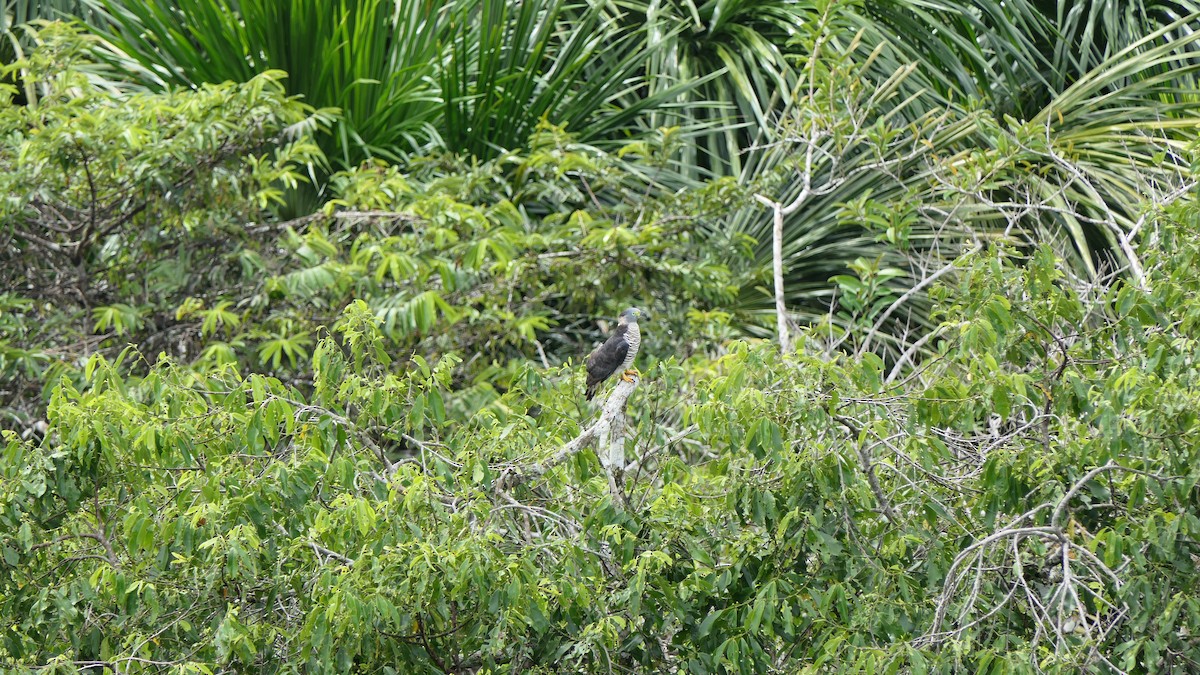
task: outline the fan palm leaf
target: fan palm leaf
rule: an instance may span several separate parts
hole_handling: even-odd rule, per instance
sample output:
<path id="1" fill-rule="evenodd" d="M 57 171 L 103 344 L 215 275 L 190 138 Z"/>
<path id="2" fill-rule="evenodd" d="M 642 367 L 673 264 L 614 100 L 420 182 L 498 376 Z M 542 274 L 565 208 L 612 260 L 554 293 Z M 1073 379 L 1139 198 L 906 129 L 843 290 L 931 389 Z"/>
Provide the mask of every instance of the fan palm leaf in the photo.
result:
<path id="1" fill-rule="evenodd" d="M 81 16 L 93 20 L 97 18 L 86 8 L 85 0 L 0 0 L 0 65 L 7 65 L 26 56 L 34 45 L 35 36 L 32 30 L 35 25 L 44 21 L 69 18 L 73 16 Z M 32 82 L 21 82 L 20 94 L 23 98 L 17 102 L 35 102 L 38 96 Z M 17 74 L 13 73 L 4 79 L 16 79 Z"/>
<path id="2" fill-rule="evenodd" d="M 813 3 L 790 0 L 616 0 L 614 17 L 623 25 L 637 28 L 645 41 L 655 48 L 644 66 L 652 91 L 664 91 L 679 82 L 700 77 L 709 78 L 676 100 L 687 110 L 685 118 L 662 112 L 646 121 L 649 126 L 677 125 L 691 130 L 692 145 L 685 148 L 679 162 L 680 172 L 700 178 L 741 173 L 744 150 L 776 125 L 780 111 L 789 104 L 796 81 L 787 46 L 792 37 L 814 12 Z"/>
<path id="3" fill-rule="evenodd" d="M 1189 154 L 1200 137 L 1200 111 L 1195 84 L 1200 67 L 1200 55 L 1192 29 L 1200 19 L 1197 13 L 1167 24 L 1122 48 L 1084 74 L 1026 122 L 1009 121 L 1008 134 L 1020 142 L 1019 162 L 1035 169 L 1010 176 L 1013 186 L 1028 189 L 1055 208 L 1030 217 L 1028 230 L 1040 238 L 1052 238 L 1063 228 L 1071 233 L 1070 244 L 1061 251 L 1077 261 L 1076 267 L 1096 276 L 1098 263 L 1109 262 L 1138 271 L 1130 239 L 1147 204 L 1179 190 L 1197 178 Z"/>
<path id="4" fill-rule="evenodd" d="M 113 46 L 110 56 L 148 86 L 159 88 L 170 85 L 193 87 L 206 82 L 245 81 L 266 70 L 276 69 L 288 72 L 288 90 L 315 107 L 340 109 L 342 115 L 331 136 L 322 140 L 328 156 L 347 167 L 373 157 L 396 158 L 423 147 L 430 140 L 439 109 L 436 89 L 432 84 L 441 58 L 449 8 L 427 0 L 173 0 L 169 2 L 126 3 L 119 0 L 86 0 L 106 18 L 92 28 Z"/>
<path id="5" fill-rule="evenodd" d="M 787 304 L 797 322 L 810 323 L 826 315 L 837 290 L 830 280 L 860 258 L 904 268 L 905 256 L 851 216 L 847 205 L 864 198 L 901 209 L 920 203 L 909 244 L 954 252 L 954 242 L 1006 233 L 1032 241 L 1054 241 L 1082 274 L 1097 275 L 1114 266 L 1134 266 L 1129 239 L 1148 197 L 1176 194 L 1193 176 L 1183 152 L 1195 142 L 1200 116 L 1196 108 L 1194 14 L 1150 30 L 1081 73 L 1051 73 L 1052 60 L 1037 55 L 1000 66 L 998 55 L 1030 43 L 1011 29 L 1027 22 L 1052 27 L 1033 16 L 1007 20 L 1010 27 L 992 35 L 978 33 L 1000 19 L 977 8 L 950 22 L 951 9 L 930 3 L 909 3 L 911 9 L 882 18 L 844 7 L 809 40 L 854 55 L 866 88 L 881 87 L 905 68 L 911 69 L 893 91 L 891 102 L 877 107 L 864 125 L 879 124 L 897 134 L 925 119 L 945 119 L 934 133 L 920 135 L 927 152 L 878 171 L 864 171 L 809 200 L 785 221 L 783 253 Z M 745 283 L 738 306 L 745 318 L 767 319 L 775 310 L 765 272 L 771 264 L 771 218 L 760 208 L 747 208 L 729 221 L 728 228 L 757 240 L 756 269 L 763 270 Z M 825 182 L 822 164 L 812 176 L 797 171 L 796 148 L 769 142 L 746 156 L 742 179 L 750 184 L 782 170 L 788 179 L 769 188 L 785 204 L 801 191 L 803 181 Z M 903 20 L 948 31 L 974 32 L 978 51 L 973 55 L 961 34 L 937 40 L 902 39 L 897 31 Z M 890 317 L 893 336 L 922 320 L 917 295 L 914 313 L 899 312 Z M 878 161 L 870 153 L 852 152 L 838 160 L 841 173 L 854 175 L 856 164 Z M 812 91 L 795 97 L 793 117 L 814 120 Z M 968 191 L 956 184 L 955 173 L 985 172 Z M 988 72 L 997 72 L 998 82 L 964 87 Z M 807 73 L 814 65 L 802 60 L 795 69 Z M 893 280 L 897 293 L 905 280 Z"/>
<path id="6" fill-rule="evenodd" d="M 452 34 L 446 66 L 441 73 L 442 117 L 440 127 L 444 144 L 451 151 L 485 159 L 522 145 L 543 119 L 565 127 L 581 141 L 603 145 L 605 141 L 624 140 L 646 129 L 643 118 L 651 112 L 669 109 L 677 97 L 695 85 L 696 78 L 682 77 L 662 87 L 649 87 L 644 65 L 654 59 L 661 48 L 645 41 L 637 31 L 622 26 L 605 12 L 606 3 L 535 0 L 513 3 L 502 0 L 483 0 L 461 4 L 452 16 Z"/>

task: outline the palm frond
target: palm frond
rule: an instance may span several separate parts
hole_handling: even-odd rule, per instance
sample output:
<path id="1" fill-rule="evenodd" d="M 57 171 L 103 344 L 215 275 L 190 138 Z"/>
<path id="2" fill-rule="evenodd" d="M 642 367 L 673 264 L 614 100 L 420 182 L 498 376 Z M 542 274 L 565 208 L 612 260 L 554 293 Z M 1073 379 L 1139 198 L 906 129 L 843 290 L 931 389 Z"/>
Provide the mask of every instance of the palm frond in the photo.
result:
<path id="1" fill-rule="evenodd" d="M 424 0 L 173 0 L 169 2 L 126 3 L 119 0 L 85 0 L 107 19 L 93 28 L 113 46 L 108 57 L 154 88 L 175 85 L 194 87 L 207 82 L 246 81 L 265 69 L 286 71 L 288 91 L 315 107 L 341 110 L 340 120 L 322 143 L 331 159 L 343 166 L 353 166 L 370 157 L 399 158 L 428 144 L 439 108 L 436 88 L 432 85 L 441 56 L 450 8 Z"/>
<path id="2" fill-rule="evenodd" d="M 655 111 L 666 111 L 686 91 L 695 85 L 696 78 L 683 78 L 652 88 L 643 69 L 660 48 L 646 42 L 638 31 L 622 25 L 606 14 L 606 3 L 539 0 L 513 3 L 502 0 L 484 0 L 461 4 L 451 18 L 452 32 L 447 63 L 440 76 L 443 109 L 440 127 L 442 141 L 449 150 L 485 159 L 522 145 L 542 120 L 564 126 L 583 142 L 601 144 L 645 131 L 644 118 Z"/>

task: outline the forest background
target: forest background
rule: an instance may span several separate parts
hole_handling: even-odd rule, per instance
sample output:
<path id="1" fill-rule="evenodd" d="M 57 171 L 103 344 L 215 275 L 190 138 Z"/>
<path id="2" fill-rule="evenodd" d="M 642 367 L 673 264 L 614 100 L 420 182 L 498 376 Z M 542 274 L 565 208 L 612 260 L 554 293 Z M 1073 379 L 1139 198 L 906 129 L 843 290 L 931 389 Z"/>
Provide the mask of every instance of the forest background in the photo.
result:
<path id="1" fill-rule="evenodd" d="M 0 670 L 19 672 L 717 673 L 722 672 L 1197 672 L 1200 668 L 1200 217 L 1196 205 L 1200 4 L 1187 0 L 590 0 L 0 0 Z M 637 377 L 584 402 L 581 362 L 628 305 L 648 310 Z"/>

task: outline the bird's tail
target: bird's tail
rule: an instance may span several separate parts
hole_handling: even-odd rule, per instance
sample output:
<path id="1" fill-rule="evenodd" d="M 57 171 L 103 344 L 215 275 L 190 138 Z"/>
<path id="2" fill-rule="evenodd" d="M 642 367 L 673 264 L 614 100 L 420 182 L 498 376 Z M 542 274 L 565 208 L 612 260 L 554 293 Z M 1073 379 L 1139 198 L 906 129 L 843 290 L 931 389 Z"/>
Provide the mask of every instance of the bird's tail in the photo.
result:
<path id="1" fill-rule="evenodd" d="M 592 400 L 598 388 L 598 385 L 588 385 L 585 390 L 585 396 L 586 400 Z"/>

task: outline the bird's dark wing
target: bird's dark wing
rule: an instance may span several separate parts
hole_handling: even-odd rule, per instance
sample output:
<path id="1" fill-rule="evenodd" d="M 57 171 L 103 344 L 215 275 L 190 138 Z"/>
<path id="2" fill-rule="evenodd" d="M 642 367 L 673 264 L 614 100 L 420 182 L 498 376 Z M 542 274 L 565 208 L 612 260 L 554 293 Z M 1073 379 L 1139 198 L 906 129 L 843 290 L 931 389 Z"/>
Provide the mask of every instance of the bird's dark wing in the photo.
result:
<path id="1" fill-rule="evenodd" d="M 629 345 L 624 338 L 627 326 L 621 325 L 616 330 L 606 341 L 589 355 L 586 361 L 587 378 L 586 383 L 586 399 L 591 400 L 600 384 L 609 377 L 622 365 L 629 350 Z"/>

